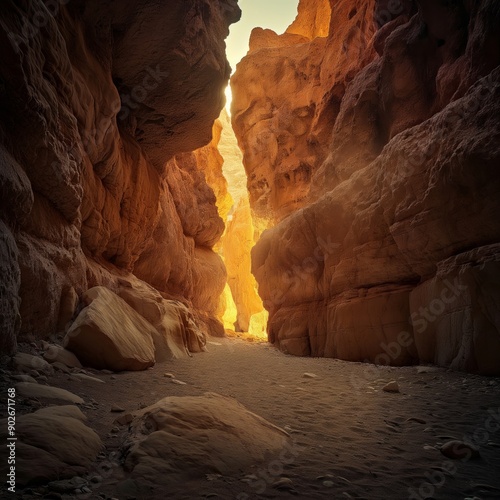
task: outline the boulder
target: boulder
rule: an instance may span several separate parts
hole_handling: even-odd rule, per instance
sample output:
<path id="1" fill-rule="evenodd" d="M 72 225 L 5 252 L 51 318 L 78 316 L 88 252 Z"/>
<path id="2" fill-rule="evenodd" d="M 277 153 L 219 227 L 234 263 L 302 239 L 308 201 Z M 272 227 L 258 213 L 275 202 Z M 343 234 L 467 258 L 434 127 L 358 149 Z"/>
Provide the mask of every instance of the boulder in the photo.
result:
<path id="1" fill-rule="evenodd" d="M 156 361 L 161 362 L 169 359 L 187 356 L 192 352 L 199 352 L 203 350 L 206 342 L 205 336 L 199 328 L 191 310 L 179 301 L 164 299 L 159 292 L 146 284 L 132 279 L 121 279 L 117 294 L 132 308 L 152 325 L 156 331 L 153 337 Z"/>
<path id="2" fill-rule="evenodd" d="M 30 414 L 17 416 L 16 423 L 16 482 L 18 487 L 65 478 L 69 478 L 85 472 L 96 458 L 102 448 L 102 444 L 98 435 L 84 423 L 86 418 L 76 406 L 55 406 L 42 409 Z M 7 421 L 3 419 L 0 423 L 0 434 L 2 442 L 6 442 Z M 3 460 L 0 466 L 3 475 L 8 462 Z"/>
<path id="3" fill-rule="evenodd" d="M 84 299 L 88 304 L 80 313 L 68 331 L 64 339 L 64 346 L 75 353 L 84 364 L 99 369 L 108 369 L 116 371 L 131 370 L 143 370 L 155 364 L 155 357 L 153 339 L 157 333 L 155 328 L 118 296 L 104 287 L 96 287 L 85 292 Z"/>
<path id="4" fill-rule="evenodd" d="M 59 400 L 70 403 L 83 404 L 84 400 L 80 397 L 64 389 L 30 382 L 19 382 L 15 387 L 17 392 L 22 396 L 28 398 Z"/>
<path id="5" fill-rule="evenodd" d="M 125 468 L 132 473 L 132 477 L 156 484 L 176 481 L 189 477 L 202 477 L 207 473 L 231 474 L 268 459 L 282 451 L 287 444 L 288 436 L 286 432 L 248 410 L 236 400 L 213 393 L 207 393 L 202 396 L 188 397 L 168 397 L 136 413 L 130 427 L 131 433 L 123 448 L 126 453 Z"/>

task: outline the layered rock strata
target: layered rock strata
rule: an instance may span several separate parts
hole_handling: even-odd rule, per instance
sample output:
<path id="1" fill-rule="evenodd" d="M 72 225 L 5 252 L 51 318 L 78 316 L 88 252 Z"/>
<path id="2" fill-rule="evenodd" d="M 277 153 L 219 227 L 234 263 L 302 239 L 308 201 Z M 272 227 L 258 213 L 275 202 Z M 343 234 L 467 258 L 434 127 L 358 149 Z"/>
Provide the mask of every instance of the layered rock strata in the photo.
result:
<path id="1" fill-rule="evenodd" d="M 224 265 L 213 249 L 225 227 L 216 208 L 216 198 L 203 173 L 209 159 L 201 153 L 190 153 L 211 142 L 213 123 L 223 106 L 223 89 L 231 71 L 226 60 L 224 40 L 229 24 L 238 20 L 240 11 L 235 0 L 176 0 L 167 4 L 150 1 L 134 2 L 56 2 L 8 0 L 2 7 L 0 30 L 0 162 L 0 247 L 2 276 L 0 294 L 1 330 L 0 348 L 6 353 L 15 349 L 16 335 L 41 338 L 64 329 L 75 313 L 81 294 L 93 286 L 102 285 L 117 291 L 120 278 L 139 279 L 153 286 L 167 299 L 179 300 L 192 309 L 201 329 L 219 334 L 223 328 L 215 318 L 218 300 L 225 283 Z"/>
<path id="2" fill-rule="evenodd" d="M 232 81 L 234 98 L 233 120 L 249 178 L 250 201 L 256 214 L 271 221 L 253 252 L 253 271 L 259 283 L 259 292 L 270 315 L 268 330 L 270 340 L 286 352 L 398 365 L 423 361 L 486 374 L 500 374 L 500 316 L 497 303 L 500 226 L 498 221 L 500 178 L 500 93 L 499 10 L 496 3 L 486 0 L 474 3 L 389 2 L 332 0 L 330 28 L 313 38 L 306 31 L 267 36 L 242 60 Z M 302 11 L 309 12 L 318 2 L 302 0 Z M 311 24 L 301 14 L 295 25 Z M 251 38 L 260 40 L 262 33 L 255 31 Z"/>

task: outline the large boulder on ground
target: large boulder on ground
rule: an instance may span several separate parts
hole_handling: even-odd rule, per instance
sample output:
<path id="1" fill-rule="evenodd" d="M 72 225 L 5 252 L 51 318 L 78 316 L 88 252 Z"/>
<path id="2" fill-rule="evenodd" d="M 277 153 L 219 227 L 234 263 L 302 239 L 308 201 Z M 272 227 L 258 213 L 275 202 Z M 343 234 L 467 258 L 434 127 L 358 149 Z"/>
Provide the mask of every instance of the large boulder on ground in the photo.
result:
<path id="1" fill-rule="evenodd" d="M 117 371 L 130 370 L 143 370 L 155 364 L 155 354 L 153 338 L 157 333 L 154 327 L 133 309 L 122 299 L 109 290 L 103 287 L 95 287 L 84 294 L 84 300 L 90 304 L 83 309 L 69 330 L 64 340 L 64 346 L 75 353 L 84 364 L 100 369 L 108 369 Z"/>
<path id="2" fill-rule="evenodd" d="M 164 299 L 158 291 L 140 280 L 128 279 L 121 279 L 117 293 L 126 303 L 155 327 L 156 333 L 153 337 L 155 348 L 156 361 L 159 362 L 174 358 L 179 358 L 188 355 L 192 352 L 199 352 L 203 350 L 206 343 L 205 335 L 198 326 L 191 310 L 179 301 Z"/>
<path id="3" fill-rule="evenodd" d="M 280 452 L 286 445 L 289 434 L 248 410 L 236 400 L 213 393 L 207 393 L 202 396 L 192 397 L 168 397 L 136 413 L 131 426 L 131 434 L 128 441 L 124 446 L 126 453 L 125 467 L 138 479 L 157 484 L 178 481 L 188 477 L 200 477 L 207 473 L 227 474 L 242 470 L 253 464 L 263 461 Z"/>
<path id="4" fill-rule="evenodd" d="M 18 439 L 15 443 L 16 467 L 16 485 L 19 487 L 39 482 L 72 477 L 83 473 L 96 458 L 101 449 L 102 444 L 98 435 L 84 423 L 86 417 L 77 407 L 69 405 L 44 408 L 33 413 L 17 417 L 16 424 L 16 435 Z M 0 435 L 2 442 L 6 443 L 7 422 L 3 419 L 0 423 Z M 3 469 L 7 470 L 7 460 L 3 460 L 0 466 L 2 477 L 5 477 Z"/>

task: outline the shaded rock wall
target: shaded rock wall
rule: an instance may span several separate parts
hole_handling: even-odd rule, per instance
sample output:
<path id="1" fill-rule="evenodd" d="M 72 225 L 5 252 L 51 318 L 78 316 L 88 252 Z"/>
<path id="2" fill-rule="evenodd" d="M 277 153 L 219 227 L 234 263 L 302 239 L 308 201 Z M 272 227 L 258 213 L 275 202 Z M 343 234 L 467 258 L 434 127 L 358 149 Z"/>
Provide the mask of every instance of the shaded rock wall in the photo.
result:
<path id="1" fill-rule="evenodd" d="M 252 206 L 258 215 L 271 213 L 277 206 L 279 223 L 264 233 L 253 252 L 253 271 L 259 283 L 259 292 L 270 315 L 268 327 L 269 339 L 291 354 L 327 356 L 387 364 L 404 364 L 422 361 L 483 373 L 500 373 L 500 315 L 498 305 L 499 222 L 500 110 L 500 36 L 496 27 L 500 20 L 500 10 L 494 1 L 466 2 L 346 2 L 334 0 L 328 37 L 297 41 L 293 49 L 262 47 L 248 55 L 239 66 L 233 84 L 235 129 L 244 152 Z M 310 120 L 305 132 L 278 121 L 283 109 L 303 109 L 303 92 L 307 92 L 310 108 L 321 107 L 323 119 Z M 298 86 L 296 76 L 281 70 L 294 64 L 305 50 L 320 68 L 303 65 L 303 84 Z M 277 180 L 284 171 L 300 203 L 291 203 L 281 195 Z M 292 176 L 290 164 L 312 164 L 307 181 Z M 269 82 L 270 95 L 265 97 L 254 90 L 258 79 Z M 282 135 L 287 135 L 290 155 L 279 154 Z M 315 136 L 329 139 L 313 151 L 309 145 Z M 314 59 L 314 44 L 323 44 L 322 58 Z M 275 38 L 284 46 L 290 34 Z M 242 96 L 244 85 L 251 89 L 247 97 Z M 270 121 L 272 133 L 263 135 Z"/>
<path id="2" fill-rule="evenodd" d="M 157 288 L 167 298 L 174 298 L 194 306 L 200 318 L 217 331 L 222 327 L 213 321 L 218 296 L 224 287 L 225 273 L 222 261 L 211 249 L 223 232 L 224 225 L 218 214 L 214 192 L 207 186 L 203 173 L 204 156 L 190 152 L 211 142 L 213 124 L 223 105 L 223 87 L 229 75 L 224 42 L 230 23 L 238 20 L 240 12 L 235 1 L 177 0 L 168 4 L 149 1 L 105 2 L 90 1 L 53 2 L 8 0 L 2 7 L 0 30 L 0 130 L 1 154 L 0 158 L 2 285 L 0 304 L 2 336 L 1 347 L 8 352 L 15 346 L 15 333 L 45 337 L 70 319 L 79 295 L 94 284 L 117 288 L 117 277 L 132 274 Z"/>

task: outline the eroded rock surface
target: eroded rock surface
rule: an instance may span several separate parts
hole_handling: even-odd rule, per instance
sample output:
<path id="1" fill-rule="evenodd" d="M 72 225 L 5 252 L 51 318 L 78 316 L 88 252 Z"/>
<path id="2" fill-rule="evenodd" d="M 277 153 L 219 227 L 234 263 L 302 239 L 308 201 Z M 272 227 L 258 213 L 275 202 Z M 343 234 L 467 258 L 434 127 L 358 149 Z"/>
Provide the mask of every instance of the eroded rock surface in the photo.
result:
<path id="1" fill-rule="evenodd" d="M 33 413 L 19 416 L 16 421 L 16 435 L 19 439 L 16 443 L 16 482 L 18 487 L 47 481 L 72 477 L 85 472 L 96 458 L 102 447 L 101 441 L 98 435 L 85 424 L 86 416 L 75 406 L 54 406 L 41 409 Z M 3 419 L 0 432 L 3 441 L 6 442 L 7 423 Z M 8 465 L 6 459 L 2 464 L 2 470 Z"/>
<path id="2" fill-rule="evenodd" d="M 124 446 L 126 454 L 125 468 L 132 473 L 133 478 L 156 484 L 169 483 L 189 477 L 202 477 L 208 473 L 227 474 L 245 469 L 252 465 L 257 464 L 279 453 L 286 445 L 288 437 L 286 432 L 248 410 L 236 400 L 213 393 L 207 393 L 202 396 L 190 397 L 169 397 L 136 413 L 130 425 L 131 433 L 127 442 Z"/>
<path id="3" fill-rule="evenodd" d="M 157 289 L 168 299 L 182 300 L 193 310 L 200 328 L 217 334 L 222 328 L 214 316 L 225 281 L 224 265 L 211 249 L 223 232 L 223 223 L 217 211 L 215 195 L 203 176 L 205 157 L 191 153 L 211 142 L 213 123 L 223 106 L 223 88 L 229 75 L 224 43 L 229 24 L 239 19 L 240 11 L 235 0 L 177 0 L 168 4 L 149 1 L 137 2 L 56 2 L 49 8 L 44 1 L 7 1 L 2 7 L 0 35 L 1 58 L 0 121 L 1 258 L 2 284 L 0 304 L 2 334 L 0 344 L 3 351 L 13 351 L 16 333 L 43 337 L 64 329 L 75 313 L 78 297 L 97 284 L 116 289 L 119 277 L 129 272 Z"/>
<path id="4" fill-rule="evenodd" d="M 499 13 L 496 3 L 485 0 L 474 3 L 443 4 L 424 2 L 331 2 L 331 20 L 328 33 L 319 31 L 311 41 L 307 32 L 267 36 L 241 63 L 233 80 L 233 122 L 244 154 L 253 211 L 271 222 L 252 253 L 253 269 L 269 316 L 269 339 L 291 354 L 329 356 L 350 360 L 405 364 L 423 360 L 480 373 L 500 373 L 500 325 L 496 308 L 498 251 L 495 244 L 500 240 L 499 209 L 500 122 Z M 302 0 L 304 10 L 317 2 Z M 304 16 L 293 24 L 308 25 Z M 259 30 L 252 37 L 259 41 Z"/>
<path id="5" fill-rule="evenodd" d="M 84 300 L 89 303 L 81 312 L 68 331 L 64 339 L 64 345 L 68 350 L 73 351 L 85 365 L 101 369 L 109 369 L 118 371 L 129 370 L 143 370 L 155 364 L 155 349 L 153 339 L 158 333 L 156 329 L 122 299 L 109 290 L 103 287 L 96 287 L 85 293 Z"/>

